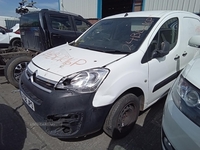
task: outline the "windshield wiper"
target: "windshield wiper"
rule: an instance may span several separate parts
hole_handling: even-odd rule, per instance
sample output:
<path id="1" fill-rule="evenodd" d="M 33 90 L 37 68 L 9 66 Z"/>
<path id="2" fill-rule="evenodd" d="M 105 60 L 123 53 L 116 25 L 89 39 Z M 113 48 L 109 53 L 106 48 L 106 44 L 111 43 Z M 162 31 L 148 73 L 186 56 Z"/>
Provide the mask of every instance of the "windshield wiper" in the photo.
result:
<path id="1" fill-rule="evenodd" d="M 73 45 L 73 46 L 81 48 L 90 50 L 95 51 L 99 51 L 103 52 L 101 49 L 87 45 Z"/>
<path id="2" fill-rule="evenodd" d="M 77 47 L 86 49 L 93 50 L 90 46 L 84 45 L 80 45 L 78 44 L 74 41 L 73 41 L 69 43 L 69 45 Z"/>
<path id="3" fill-rule="evenodd" d="M 100 52 L 108 53 L 115 54 L 129 54 L 132 52 L 128 51 L 122 51 L 114 49 L 110 49 L 97 47 L 93 47 L 88 45 L 75 45 L 77 44 L 73 41 L 74 42 L 69 43 L 70 45 L 75 46 L 81 48 L 92 50 Z"/>
<path id="4" fill-rule="evenodd" d="M 131 52 L 130 51 L 126 51 L 114 50 L 107 50 L 109 51 L 104 51 L 105 53 L 118 54 L 130 54 Z"/>

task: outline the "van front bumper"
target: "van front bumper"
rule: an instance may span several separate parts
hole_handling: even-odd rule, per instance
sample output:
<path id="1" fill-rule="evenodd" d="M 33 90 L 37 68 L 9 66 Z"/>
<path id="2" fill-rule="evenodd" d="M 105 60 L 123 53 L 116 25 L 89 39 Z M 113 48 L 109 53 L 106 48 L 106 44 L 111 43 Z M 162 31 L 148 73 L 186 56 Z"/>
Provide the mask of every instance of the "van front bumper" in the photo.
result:
<path id="1" fill-rule="evenodd" d="M 96 92 L 91 93 L 87 93 L 81 94 L 70 91 L 64 90 L 52 90 L 51 92 L 47 92 L 43 90 L 32 84 L 31 80 L 29 80 L 26 76 L 24 72 L 21 76 L 20 85 L 20 91 L 22 95 L 31 101 L 24 103 L 28 111 L 33 118 L 43 130 L 51 136 L 59 138 L 75 138 L 87 135 L 101 130 L 104 123 L 106 117 L 111 107 L 110 105 L 102 107 L 92 107 L 92 101 Z M 29 102 L 33 102 L 34 109 L 29 108 L 30 104 Z"/>

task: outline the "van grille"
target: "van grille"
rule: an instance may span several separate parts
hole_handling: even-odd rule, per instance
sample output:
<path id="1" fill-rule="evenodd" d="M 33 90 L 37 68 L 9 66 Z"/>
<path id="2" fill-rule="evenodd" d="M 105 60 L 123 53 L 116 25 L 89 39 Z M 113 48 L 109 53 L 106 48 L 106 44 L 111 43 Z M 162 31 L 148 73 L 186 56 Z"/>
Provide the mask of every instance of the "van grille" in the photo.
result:
<path id="1" fill-rule="evenodd" d="M 53 90 L 55 85 L 55 83 L 53 83 L 49 82 L 44 79 L 36 77 L 36 73 L 32 73 L 31 71 L 27 69 L 26 72 L 27 79 L 28 77 L 30 79 L 32 75 L 33 79 L 33 82 L 40 86 L 49 90 Z"/>

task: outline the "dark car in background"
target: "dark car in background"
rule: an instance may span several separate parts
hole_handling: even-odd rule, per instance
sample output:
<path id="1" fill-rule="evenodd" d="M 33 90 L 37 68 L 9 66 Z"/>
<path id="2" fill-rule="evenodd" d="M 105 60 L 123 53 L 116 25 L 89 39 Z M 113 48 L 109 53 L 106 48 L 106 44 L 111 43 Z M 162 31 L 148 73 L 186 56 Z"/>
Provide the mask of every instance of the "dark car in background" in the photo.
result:
<path id="1" fill-rule="evenodd" d="M 79 15 L 67 12 L 63 13 L 56 11 L 49 10 L 45 9 L 42 9 L 44 10 L 29 13 L 22 16 L 20 20 L 20 28 L 23 47 L 34 51 L 40 51 L 40 52 L 53 47 L 70 42 L 74 40 L 79 36 L 87 29 L 91 26 L 91 23 Z"/>
<path id="2" fill-rule="evenodd" d="M 45 9 L 41 9 L 43 10 L 28 13 L 21 16 L 20 21 L 20 31 L 22 46 L 22 48 L 15 50 L 15 53 L 8 53 L 6 56 L 5 54 L 1 56 L 4 60 L 10 60 L 5 63 L 6 65 L 4 71 L 4 73 L 8 81 L 13 85 L 18 88 L 18 84 L 20 76 L 26 67 L 28 63 L 33 57 L 39 53 L 51 48 L 70 42 L 74 40 L 81 35 L 84 31 L 88 29 L 92 24 L 81 16 L 80 15 L 68 12 L 62 12 Z"/>

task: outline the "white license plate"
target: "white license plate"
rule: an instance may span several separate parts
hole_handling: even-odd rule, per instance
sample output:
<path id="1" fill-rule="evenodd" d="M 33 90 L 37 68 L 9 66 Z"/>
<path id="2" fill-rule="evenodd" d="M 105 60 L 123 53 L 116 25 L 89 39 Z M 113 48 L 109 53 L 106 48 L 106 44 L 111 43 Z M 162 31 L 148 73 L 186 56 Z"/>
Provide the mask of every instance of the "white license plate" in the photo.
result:
<path id="1" fill-rule="evenodd" d="M 35 111 L 34 103 L 22 92 L 21 91 L 21 95 L 24 102 L 34 111 Z"/>

